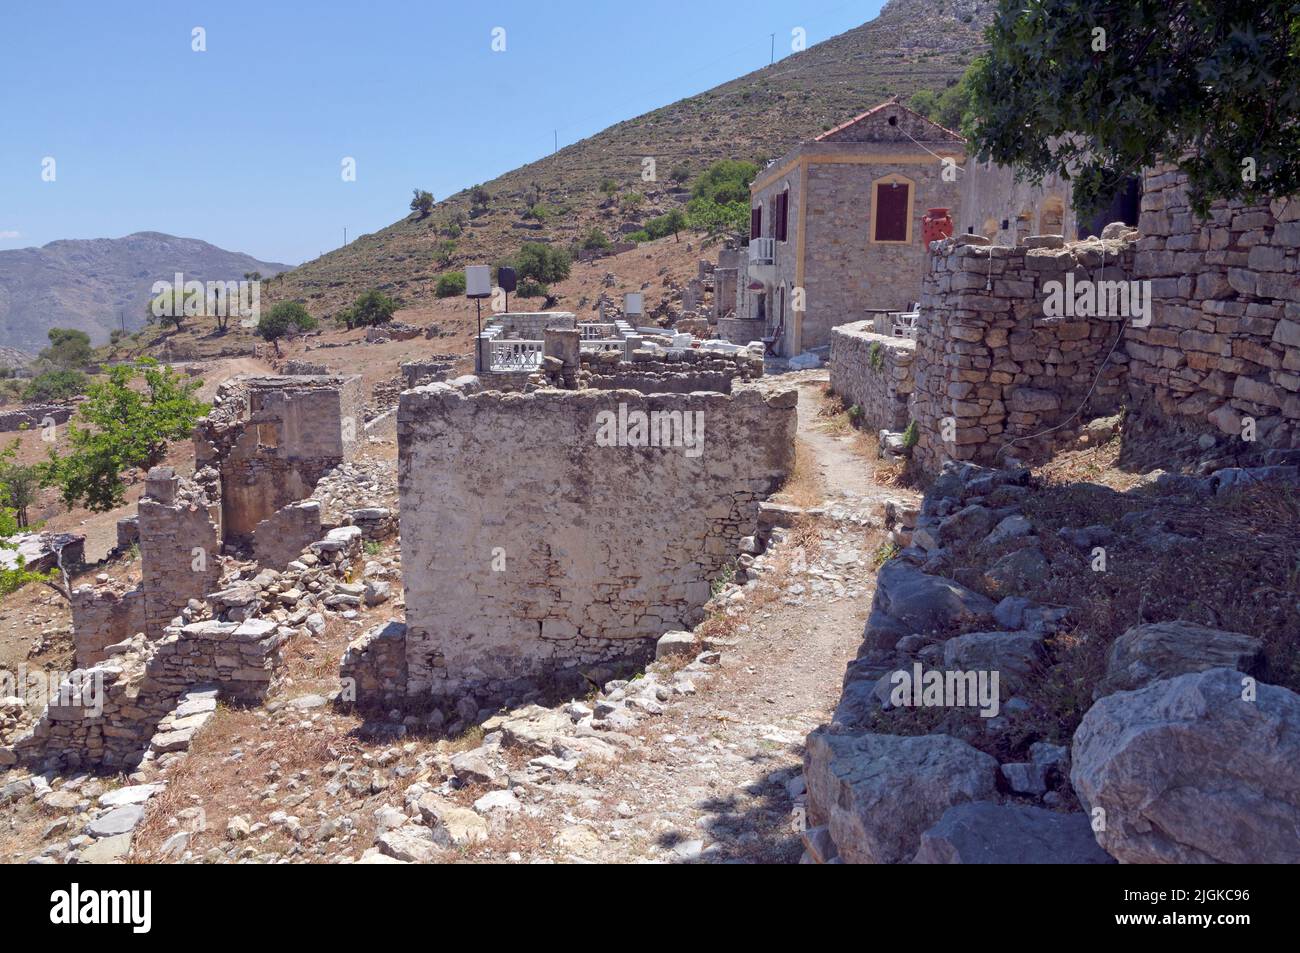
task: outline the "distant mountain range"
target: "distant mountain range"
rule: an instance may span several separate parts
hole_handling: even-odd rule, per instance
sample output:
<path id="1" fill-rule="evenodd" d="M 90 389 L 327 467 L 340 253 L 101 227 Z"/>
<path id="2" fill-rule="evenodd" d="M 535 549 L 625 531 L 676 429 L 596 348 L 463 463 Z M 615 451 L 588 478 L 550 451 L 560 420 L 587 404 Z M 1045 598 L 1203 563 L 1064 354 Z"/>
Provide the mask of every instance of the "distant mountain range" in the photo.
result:
<path id="1" fill-rule="evenodd" d="M 142 326 L 154 281 L 171 280 L 176 272 L 198 281 L 239 280 L 246 273 L 256 271 L 266 277 L 289 270 L 292 266 L 260 261 L 248 255 L 222 249 L 203 241 L 155 232 L 138 232 L 118 239 L 59 240 L 40 247 L 0 251 L 0 345 L 35 352 L 48 344 L 47 333 L 51 327 L 77 328 L 88 333 L 95 344 L 106 342 L 111 330 L 124 325 L 129 332 Z"/>

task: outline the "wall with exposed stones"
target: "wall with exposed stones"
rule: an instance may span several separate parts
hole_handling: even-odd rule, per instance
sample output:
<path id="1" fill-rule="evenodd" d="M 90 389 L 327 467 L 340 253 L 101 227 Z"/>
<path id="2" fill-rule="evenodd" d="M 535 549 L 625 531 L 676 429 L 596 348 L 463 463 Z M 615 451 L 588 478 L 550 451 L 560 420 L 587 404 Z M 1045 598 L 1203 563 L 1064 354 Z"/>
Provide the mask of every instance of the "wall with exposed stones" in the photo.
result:
<path id="1" fill-rule="evenodd" d="M 139 588 L 124 591 L 110 586 L 98 587 L 80 586 L 72 590 L 70 595 L 75 661 L 76 668 L 86 668 L 103 661 L 106 657 L 105 648 L 145 631 L 144 590 Z"/>
<path id="2" fill-rule="evenodd" d="M 888 430 L 897 432 L 905 429 L 911 419 L 910 400 L 914 387 L 913 368 L 917 342 L 909 338 L 881 335 L 872 331 L 872 322 L 862 321 L 839 326 L 832 331 L 830 363 L 830 388 L 843 398 L 845 403 L 860 408 L 862 425 L 870 431 Z"/>
<path id="3" fill-rule="evenodd" d="M 579 382 L 584 386 L 609 390 L 632 389 L 647 393 L 691 393 L 697 391 L 713 391 L 726 394 L 732 393 L 733 382 L 753 380 L 763 376 L 763 365 L 761 357 L 747 353 L 727 354 L 701 349 L 680 349 L 658 354 L 643 350 L 633 351 L 630 360 L 613 360 L 620 355 L 582 352 Z"/>
<path id="4" fill-rule="evenodd" d="M 294 503 L 279 510 L 258 524 L 253 535 L 253 551 L 259 566 L 266 568 L 282 569 L 293 560 L 312 542 L 322 537 L 321 504 L 315 500 L 306 500 Z"/>
<path id="5" fill-rule="evenodd" d="M 755 532 L 759 503 L 782 483 L 793 463 L 796 391 L 767 396 L 752 388 L 732 394 L 646 395 L 631 391 L 539 391 L 523 396 L 478 391 L 462 379 L 459 387 L 438 383 L 403 393 L 398 415 L 400 518 L 406 608 L 409 693 L 442 706 L 517 697 L 530 687 L 580 688 L 579 671 L 644 661 L 663 632 L 699 622 L 711 585 L 734 556 L 740 538 Z M 685 446 L 636 446 L 635 411 L 685 415 L 703 424 L 703 441 Z M 623 446 L 597 443 L 600 424 L 606 435 L 624 433 Z M 616 425 L 621 410 L 629 429 Z"/>
<path id="6" fill-rule="evenodd" d="M 225 541 L 249 542 L 258 524 L 289 504 L 309 496 L 320 478 L 340 463 L 353 457 L 364 423 L 364 400 L 361 376 L 275 376 L 238 378 L 221 387 L 213 413 L 199 422 L 194 435 L 196 467 L 212 466 L 221 474 L 222 534 Z"/>
<path id="7" fill-rule="evenodd" d="M 1135 412 L 1166 426 L 1219 431 L 1241 437 L 1244 417 L 1254 418 L 1256 438 L 1265 447 L 1300 447 L 1300 196 L 1258 204 L 1216 202 L 1202 221 L 1189 208 L 1185 178 L 1169 165 L 1150 170 L 1145 177 L 1134 276 L 1150 280 L 1157 304 L 1150 327 L 1131 329 L 1126 342 L 1129 358 L 1129 388 Z"/>
<path id="8" fill-rule="evenodd" d="M 912 454 L 922 469 L 933 472 L 947 459 L 990 464 L 1034 456 L 1074 438 L 1080 426 L 1093 417 L 1113 412 L 1123 400 L 1126 354 L 1116 343 L 1123 328 L 1134 323 L 1118 312 L 1087 317 L 1049 316 L 1043 312 L 1050 295 L 1046 283 L 1073 281 L 1116 282 L 1117 291 L 1134 274 L 1132 238 L 1065 243 L 1058 237 L 1038 236 L 1016 246 L 990 246 L 984 237 L 963 235 L 938 244 L 923 286 L 915 363 L 914 418 L 918 425 L 918 442 Z M 1109 299 L 1105 311 L 1120 311 Z"/>
<path id="9" fill-rule="evenodd" d="M 178 478 L 169 467 L 155 467 L 148 475 L 144 495 L 138 503 L 144 622 L 143 630 L 150 640 L 161 638 L 165 629 L 193 598 L 199 600 L 215 588 L 220 575 L 219 501 L 211 499 L 201 484 Z"/>

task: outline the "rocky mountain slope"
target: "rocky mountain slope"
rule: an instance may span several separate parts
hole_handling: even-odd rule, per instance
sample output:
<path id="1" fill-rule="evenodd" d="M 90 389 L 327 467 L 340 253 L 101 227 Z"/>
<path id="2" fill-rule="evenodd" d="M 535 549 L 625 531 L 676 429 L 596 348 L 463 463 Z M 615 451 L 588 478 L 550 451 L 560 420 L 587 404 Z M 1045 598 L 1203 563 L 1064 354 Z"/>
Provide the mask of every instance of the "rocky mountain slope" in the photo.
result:
<path id="1" fill-rule="evenodd" d="M 239 280 L 246 272 L 257 271 L 266 277 L 289 269 L 288 265 L 260 261 L 246 254 L 227 251 L 200 240 L 152 232 L 140 232 L 115 239 L 65 240 L 52 242 L 42 247 L 0 251 L 0 344 L 35 352 L 46 345 L 50 327 L 69 327 L 86 331 L 97 344 L 106 341 L 110 331 L 124 319 L 127 331 L 142 327 L 153 282 L 171 279 L 176 271 L 196 280 Z"/>
<path id="2" fill-rule="evenodd" d="M 941 90 L 961 75 L 983 46 L 982 31 L 992 15 L 989 0 L 890 0 L 877 19 L 710 90 L 618 124 L 484 184 L 492 199 L 475 210 L 468 189 L 439 202 L 426 218 L 414 213 L 298 268 L 265 290 L 273 299 L 294 298 L 305 301 L 314 314 L 329 315 L 362 291 L 376 286 L 411 303 L 431 298 L 437 275 L 468 263 L 495 262 L 515 252 L 524 241 L 574 242 L 595 226 L 612 238 L 688 201 L 689 193 L 669 180 L 670 169 L 683 164 L 693 176 L 715 161 L 730 158 L 766 161 L 895 94 L 906 99 L 919 89 Z M 639 208 L 630 211 L 599 190 L 606 178 L 617 183 L 619 192 L 637 191 L 646 198 Z M 435 248 L 454 235 L 455 251 L 444 264 L 436 262 Z M 657 182 L 642 182 L 642 159 L 656 158 Z M 524 217 L 525 211 L 538 200 L 550 213 L 544 222 Z M 460 235 L 449 225 L 458 218 L 465 222 Z"/>

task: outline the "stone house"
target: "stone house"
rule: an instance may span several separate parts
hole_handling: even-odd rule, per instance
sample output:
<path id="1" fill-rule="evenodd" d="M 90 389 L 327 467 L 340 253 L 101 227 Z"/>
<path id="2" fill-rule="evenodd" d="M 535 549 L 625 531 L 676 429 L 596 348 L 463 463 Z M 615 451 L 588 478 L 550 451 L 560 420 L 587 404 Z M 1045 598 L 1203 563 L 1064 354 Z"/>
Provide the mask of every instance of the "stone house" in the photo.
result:
<path id="1" fill-rule="evenodd" d="M 830 328 L 867 317 L 866 308 L 908 310 L 919 298 L 927 251 L 923 240 L 922 219 L 930 207 L 948 208 L 960 229 L 961 170 L 966 158 L 964 139 L 893 100 L 881 104 L 801 145 L 768 166 L 751 185 L 752 211 L 747 274 L 738 282 L 736 320 L 727 329 L 737 343 L 775 337 L 774 350 L 787 356 L 830 344 Z"/>

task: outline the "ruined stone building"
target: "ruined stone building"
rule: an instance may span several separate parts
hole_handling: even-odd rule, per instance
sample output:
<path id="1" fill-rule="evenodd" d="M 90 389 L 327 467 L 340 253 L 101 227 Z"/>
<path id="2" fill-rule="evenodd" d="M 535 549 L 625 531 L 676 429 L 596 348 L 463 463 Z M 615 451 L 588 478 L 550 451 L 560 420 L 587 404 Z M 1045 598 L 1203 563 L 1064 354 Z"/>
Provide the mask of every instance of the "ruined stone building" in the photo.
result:
<path id="1" fill-rule="evenodd" d="M 551 692 L 571 694 L 647 662 L 662 634 L 699 623 L 714 581 L 723 576 L 757 526 L 759 504 L 782 485 L 793 465 L 797 394 L 793 389 L 772 393 L 751 383 L 762 373 L 762 356 L 747 349 L 632 348 L 630 355 L 582 350 L 578 328 L 542 326 L 542 360 L 526 392 L 501 391 L 477 376 L 421 386 L 402 393 L 398 415 L 400 522 L 406 625 L 381 625 L 353 643 L 343 661 L 341 676 L 355 685 L 362 706 L 412 706 L 466 722 L 502 703 Z"/>
<path id="2" fill-rule="evenodd" d="M 222 539 L 228 543 L 251 543 L 259 524 L 289 505 L 310 496 L 320 477 L 354 454 L 364 423 L 364 398 L 361 376 L 245 376 L 224 384 L 213 412 L 199 424 L 194 437 L 196 469 L 212 466 L 216 470 L 220 485 Z"/>

